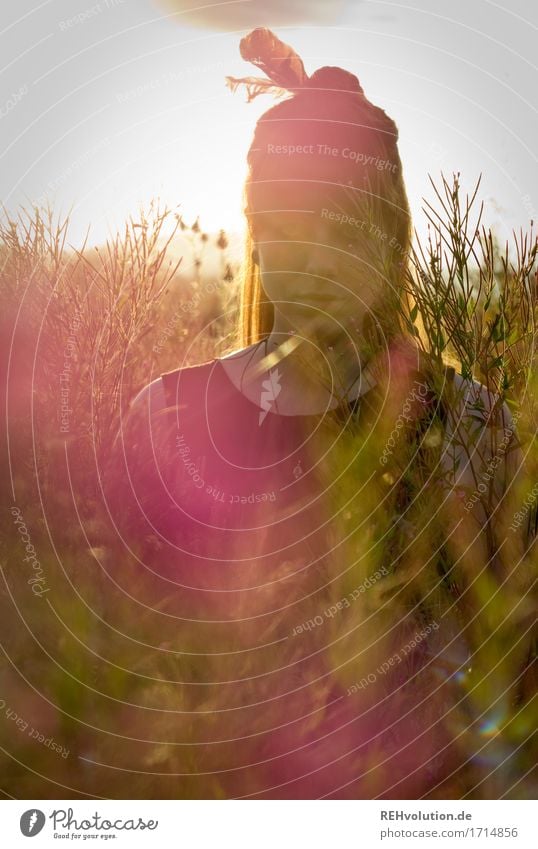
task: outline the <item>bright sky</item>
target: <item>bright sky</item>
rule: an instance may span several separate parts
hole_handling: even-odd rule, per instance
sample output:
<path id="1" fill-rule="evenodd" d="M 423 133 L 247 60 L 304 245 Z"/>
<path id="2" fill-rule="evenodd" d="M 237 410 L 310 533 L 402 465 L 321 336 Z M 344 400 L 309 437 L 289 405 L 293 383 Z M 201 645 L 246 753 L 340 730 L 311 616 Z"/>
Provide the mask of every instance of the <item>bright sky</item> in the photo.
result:
<path id="1" fill-rule="evenodd" d="M 428 173 L 439 183 L 441 170 L 448 176 L 460 170 L 463 184 L 471 188 L 482 171 L 481 197 L 486 203 L 486 221 L 498 227 L 503 237 L 537 217 L 538 196 L 535 44 L 538 10 L 532 0 L 453 0 L 450 4 L 433 0 L 344 2 L 235 0 L 209 6 L 206 0 L 21 0 L 3 5 L 0 32 L 0 192 L 8 211 L 49 198 L 59 211 L 74 206 L 71 241 L 79 244 L 89 225 L 91 242 L 101 241 L 110 227 L 114 231 L 133 210 L 157 195 L 170 206 L 179 206 L 189 221 L 199 213 L 205 230 L 243 228 L 241 205 L 246 153 L 257 116 L 275 102 L 268 95 L 246 105 L 244 90 L 231 94 L 223 77 L 258 73 L 239 56 L 239 38 L 256 25 L 269 26 L 302 55 L 308 74 L 321 65 L 340 65 L 357 74 L 368 98 L 394 118 L 400 130 L 400 150 L 408 192 L 416 223 L 420 221 L 421 196 L 433 199 Z"/>

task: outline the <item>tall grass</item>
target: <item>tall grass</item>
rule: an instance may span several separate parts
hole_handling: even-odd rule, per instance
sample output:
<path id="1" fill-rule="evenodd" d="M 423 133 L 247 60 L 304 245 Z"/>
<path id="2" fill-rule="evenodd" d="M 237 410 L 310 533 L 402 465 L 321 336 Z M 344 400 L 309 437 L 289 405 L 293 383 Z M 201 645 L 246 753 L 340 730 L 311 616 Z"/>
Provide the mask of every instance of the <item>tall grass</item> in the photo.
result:
<path id="1" fill-rule="evenodd" d="M 3 297 L 2 337 L 7 422 L 2 448 L 4 541 L 2 559 L 4 612 L 2 630 L 2 694 L 7 706 L 47 737 L 63 742 L 71 754 L 65 759 L 22 732 L 12 737 L 12 724 L 2 716 L 0 732 L 5 749 L 3 791 L 23 797 L 38 794 L 53 798 L 81 785 L 87 795 L 117 795 L 115 776 L 107 783 L 85 771 L 77 755 L 92 752 L 93 740 L 118 740 L 91 729 L 117 725 L 120 741 L 122 701 L 133 702 L 146 690 L 136 673 L 141 653 L 126 641 L 120 662 L 109 663 L 100 657 L 123 602 L 114 598 L 114 581 L 121 583 L 122 562 L 108 561 L 106 514 L 102 501 L 102 470 L 106 465 L 121 418 L 133 396 L 151 379 L 181 363 L 207 360 L 217 345 L 229 345 L 234 333 L 234 263 L 228 259 L 226 233 L 212 237 L 156 202 L 149 210 L 128 221 L 123 231 L 99 247 L 69 248 L 69 218 L 58 220 L 51 209 L 22 210 L 16 219 L 5 215 L 0 228 L 0 278 Z M 54 586 L 54 603 L 34 595 L 27 581 L 37 574 L 25 557 L 10 507 L 19 506 L 48 589 Z M 219 258 L 214 275 L 205 275 L 200 258 L 211 244 Z M 137 637 L 143 645 L 155 642 L 149 614 Z M 174 794 L 173 789 L 157 790 L 158 783 L 132 794 Z M 124 626 L 134 612 L 124 607 Z M 100 690 L 108 694 L 96 708 Z M 152 674 L 159 679 L 158 661 Z"/>
<path id="2" fill-rule="evenodd" d="M 181 364 L 202 362 L 235 345 L 234 317 L 238 306 L 237 265 L 230 259 L 224 230 L 214 239 L 215 273 L 204 272 L 211 236 L 156 203 L 101 247 L 69 248 L 69 219 L 57 220 L 50 209 L 22 211 L 16 220 L 6 215 L 0 225 L 0 271 L 7 421 L 2 462 L 5 480 L 2 573 L 0 736 L 3 749 L 2 793 L 18 797 L 219 798 L 264 790 L 264 771 L 233 769 L 237 737 L 242 736 L 241 758 L 248 763 L 270 710 L 250 712 L 248 728 L 234 711 L 235 691 L 209 684 L 253 673 L 241 651 L 247 631 L 220 656 L 218 629 L 197 627 L 177 617 L 181 592 L 136 565 L 150 551 L 159 559 L 159 539 L 119 540 L 103 494 L 102 472 L 107 468 L 120 418 L 138 390 L 156 376 Z M 441 387 L 446 362 L 488 387 L 496 411 L 506 402 L 516 419 L 521 449 L 513 468 L 516 475 L 503 511 L 495 509 L 493 488 L 479 498 L 491 531 L 476 541 L 476 510 L 463 517 L 447 504 L 432 513 L 432 493 L 437 485 L 439 443 L 432 428 L 426 434 L 421 466 L 404 438 L 397 444 L 389 467 L 381 469 L 379 460 L 406 396 L 395 398 L 378 429 L 346 430 L 326 468 L 328 509 L 332 517 L 336 556 L 329 566 L 325 605 L 332 606 L 388 563 L 391 572 L 348 610 L 327 622 L 318 650 L 331 638 L 326 657 L 333 677 L 322 681 L 312 701 L 312 732 L 333 681 L 350 690 L 392 655 L 404 632 L 410 639 L 418 623 L 449 622 L 454 635 L 465 633 L 472 655 L 468 670 L 457 640 L 426 649 L 435 660 L 419 678 L 414 655 L 404 665 L 402 709 L 418 686 L 425 695 L 422 722 L 436 729 L 422 747 L 432 764 L 441 738 L 450 749 L 453 768 L 429 790 L 432 798 L 531 796 L 536 792 L 534 720 L 536 713 L 535 596 L 536 454 L 536 239 L 532 226 L 502 250 L 475 207 L 479 187 L 463 200 L 457 176 L 433 189 L 437 200 L 423 209 L 429 223 L 426 244 L 415 242 L 406 277 L 409 332 L 429 354 Z M 366 796 L 382 794 L 390 784 L 386 743 L 370 754 L 370 770 L 356 790 Z M 421 733 L 411 716 L 397 726 L 400 744 Z M 385 682 L 379 674 L 379 687 L 361 688 L 365 706 L 374 710 Z M 21 522 L 30 539 L 41 569 L 24 560 Z M 273 676 L 259 684 L 254 701 L 272 698 Z M 394 480 L 404 481 L 410 497 L 402 503 Z M 434 559 L 446 568 L 446 580 L 430 565 Z M 41 597 L 28 582 L 32 576 L 40 578 Z M 294 662 L 289 642 L 280 659 Z M 357 438 L 368 444 L 357 457 Z M 51 740 L 69 754 L 53 751 Z"/>

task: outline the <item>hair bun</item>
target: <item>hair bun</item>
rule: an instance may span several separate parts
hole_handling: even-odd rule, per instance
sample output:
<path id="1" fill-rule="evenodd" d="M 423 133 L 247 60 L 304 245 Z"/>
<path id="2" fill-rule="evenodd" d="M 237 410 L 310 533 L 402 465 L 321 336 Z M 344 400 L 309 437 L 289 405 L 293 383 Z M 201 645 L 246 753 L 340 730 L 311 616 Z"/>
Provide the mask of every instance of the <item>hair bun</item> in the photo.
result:
<path id="1" fill-rule="evenodd" d="M 398 130 L 394 121 L 387 115 L 385 111 L 373 104 L 366 96 L 357 76 L 350 72 L 337 66 L 323 66 L 315 71 L 308 79 L 303 87 L 303 91 L 310 90 L 321 92 L 325 91 L 329 94 L 337 92 L 342 92 L 360 95 L 357 103 L 368 117 L 368 123 L 371 128 L 381 130 L 394 136 L 396 141 L 398 137 Z"/>
<path id="2" fill-rule="evenodd" d="M 336 66 L 323 66 L 315 71 L 309 78 L 306 87 L 311 88 L 318 89 L 356 93 L 364 95 L 364 92 L 357 77 L 349 71 Z"/>

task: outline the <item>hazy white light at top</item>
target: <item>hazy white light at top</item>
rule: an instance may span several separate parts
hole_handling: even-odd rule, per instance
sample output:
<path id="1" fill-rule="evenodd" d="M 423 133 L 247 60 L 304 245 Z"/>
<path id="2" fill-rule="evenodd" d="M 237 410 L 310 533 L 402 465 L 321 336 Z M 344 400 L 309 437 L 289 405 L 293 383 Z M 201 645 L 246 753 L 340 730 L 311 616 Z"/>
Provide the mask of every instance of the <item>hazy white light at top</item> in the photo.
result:
<path id="1" fill-rule="evenodd" d="M 177 13 L 178 24 L 231 31 L 243 28 L 253 28 L 259 26 L 273 27 L 298 24 L 330 24 L 336 21 L 347 4 L 342 0 L 261 0 L 232 0 L 225 2 L 210 4 L 205 0 L 153 0 L 156 6 L 170 13 Z M 353 4 L 357 6 L 364 4 L 359 0 Z"/>
<path id="2" fill-rule="evenodd" d="M 6 5 L 6 16 L 14 21 L 4 37 L 0 105 L 0 192 L 5 207 L 12 212 L 47 196 L 58 211 L 73 208 L 71 239 L 80 244 L 89 226 L 92 243 L 116 228 L 142 204 L 158 196 L 192 220 L 197 214 L 206 230 L 243 228 L 242 195 L 246 154 L 257 118 L 275 102 L 267 95 L 248 105 L 243 93 L 232 94 L 225 86 L 225 76 L 256 75 L 256 68 L 240 59 L 240 36 L 255 26 L 268 26 L 301 54 L 308 74 L 325 65 L 338 65 L 357 75 L 369 99 L 396 120 L 404 177 L 415 223 L 422 226 L 422 196 L 434 201 L 428 174 L 439 184 L 441 170 L 450 180 L 452 172 L 461 172 L 461 186 L 470 190 L 482 173 L 480 196 L 485 202 L 485 218 L 504 237 L 538 217 L 538 176 L 533 133 L 535 77 L 531 67 L 534 54 L 533 30 L 497 4 L 489 4 L 487 18 L 482 14 L 484 3 L 453 0 L 450 9 L 432 11 L 430 0 L 374 2 L 284 0 L 266 3 L 256 0 L 210 4 L 205 0 L 120 0 L 92 4 L 84 0 L 66 0 L 37 4 L 21 18 L 20 7 L 31 7 L 31 0 Z"/>

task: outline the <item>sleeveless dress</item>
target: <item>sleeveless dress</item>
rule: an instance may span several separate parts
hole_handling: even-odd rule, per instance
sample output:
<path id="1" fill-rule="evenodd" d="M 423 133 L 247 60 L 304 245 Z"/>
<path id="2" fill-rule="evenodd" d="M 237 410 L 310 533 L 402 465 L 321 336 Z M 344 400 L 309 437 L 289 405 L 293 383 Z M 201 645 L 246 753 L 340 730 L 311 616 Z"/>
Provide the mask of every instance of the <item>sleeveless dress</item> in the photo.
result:
<path id="1" fill-rule="evenodd" d="M 436 788 L 454 767 L 451 739 L 442 721 L 443 683 L 467 662 L 466 646 L 447 625 L 442 633 L 432 631 L 417 652 L 418 665 L 434 658 L 429 691 L 409 678 L 409 666 L 392 664 L 355 688 L 346 688 L 333 672 L 329 594 L 334 559 L 325 558 L 333 522 L 308 441 L 323 419 L 322 415 L 286 416 L 274 412 L 271 396 L 260 407 L 236 389 L 219 359 L 162 374 L 165 405 L 153 415 L 135 418 L 124 428 L 123 455 L 129 486 L 123 488 L 120 501 L 126 519 L 121 528 L 126 540 L 150 540 L 136 550 L 141 567 L 155 572 L 177 596 L 177 619 L 187 623 L 185 650 L 205 657 L 213 684 L 204 693 L 205 704 L 212 707 L 196 718 L 197 735 L 203 740 L 222 741 L 194 757 L 199 771 L 217 775 L 222 796 L 238 798 L 418 798 Z M 376 386 L 359 397 L 348 409 L 334 412 L 343 428 L 350 417 L 361 417 L 373 404 Z M 211 794 L 202 782 L 200 795 Z"/>

